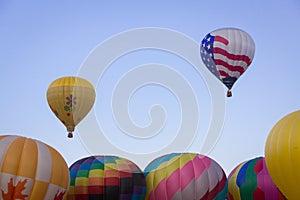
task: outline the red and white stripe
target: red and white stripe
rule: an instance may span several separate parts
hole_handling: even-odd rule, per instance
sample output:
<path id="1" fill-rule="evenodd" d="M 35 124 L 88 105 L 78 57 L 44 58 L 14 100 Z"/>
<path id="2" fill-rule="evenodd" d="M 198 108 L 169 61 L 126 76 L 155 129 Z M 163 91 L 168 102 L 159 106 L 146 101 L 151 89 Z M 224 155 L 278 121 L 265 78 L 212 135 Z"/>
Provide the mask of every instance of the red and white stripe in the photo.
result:
<path id="1" fill-rule="evenodd" d="M 255 48 L 254 42 L 250 35 L 245 32 L 241 30 L 232 28 L 233 29 L 221 29 L 211 32 L 211 35 L 215 37 L 213 46 L 214 60 L 216 67 L 222 79 L 223 78 L 228 77 L 232 77 L 239 78 L 246 70 L 253 60 Z"/>

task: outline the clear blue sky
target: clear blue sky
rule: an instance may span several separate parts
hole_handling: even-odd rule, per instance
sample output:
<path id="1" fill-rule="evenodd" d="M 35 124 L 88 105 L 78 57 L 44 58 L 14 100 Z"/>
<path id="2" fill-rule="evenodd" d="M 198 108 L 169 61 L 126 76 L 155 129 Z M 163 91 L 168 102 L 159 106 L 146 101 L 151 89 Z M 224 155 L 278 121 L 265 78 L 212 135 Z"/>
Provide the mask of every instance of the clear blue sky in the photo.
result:
<path id="1" fill-rule="evenodd" d="M 0 106 L 1 117 L 0 134 L 15 134 L 38 139 L 56 148 L 70 164 L 89 153 L 83 146 L 79 137 L 69 140 L 66 136 L 65 129 L 48 108 L 46 97 L 46 91 L 49 84 L 58 77 L 76 75 L 87 56 L 97 45 L 116 34 L 136 28 L 151 27 L 165 28 L 177 31 L 200 43 L 203 37 L 209 32 L 222 27 L 234 27 L 242 29 L 249 33 L 255 41 L 256 51 L 253 62 L 244 75 L 238 80 L 233 89 L 233 97 L 226 100 L 226 116 L 221 136 L 209 156 L 216 160 L 228 174 L 240 162 L 258 156 L 263 156 L 266 137 L 275 123 L 285 115 L 300 108 L 299 76 L 300 72 L 298 65 L 300 38 L 300 4 L 298 0 L 288 0 L 220 1 L 109 1 L 30 1 L 2 0 L 0 4 L 0 89 L 1 93 Z M 194 71 L 193 67 L 176 57 L 165 52 L 146 50 L 125 56 L 116 61 L 112 67 L 107 70 L 103 79 L 96 87 L 97 97 L 94 109 L 99 118 L 110 118 L 109 109 L 102 104 L 111 100 L 104 94 L 111 94 L 109 90 L 115 87 L 111 84 L 125 73 L 138 65 L 151 62 L 167 64 L 183 74 L 193 87 L 199 100 L 200 112 L 209 112 L 209 95 L 200 76 Z M 170 130 L 160 133 L 169 135 L 161 138 L 166 140 L 172 136 L 172 130 L 178 126 L 176 99 L 166 90 L 157 86 L 150 86 L 135 95 L 130 105 L 133 121 L 142 126 L 148 123 L 147 110 L 152 101 L 161 103 L 168 102 L 165 109 L 170 112 L 166 127 Z M 123 144 L 117 135 L 109 137 L 119 145 Z M 201 135 L 193 146 L 192 151 L 197 151 L 197 146 L 201 140 Z M 108 124 L 104 131 L 114 131 L 113 124 Z M 209 118 L 200 119 L 202 124 L 209 123 Z M 206 125 L 198 132 L 202 135 Z M 118 66 L 126 66 L 119 71 Z M 226 91 L 224 86 L 224 97 Z"/>

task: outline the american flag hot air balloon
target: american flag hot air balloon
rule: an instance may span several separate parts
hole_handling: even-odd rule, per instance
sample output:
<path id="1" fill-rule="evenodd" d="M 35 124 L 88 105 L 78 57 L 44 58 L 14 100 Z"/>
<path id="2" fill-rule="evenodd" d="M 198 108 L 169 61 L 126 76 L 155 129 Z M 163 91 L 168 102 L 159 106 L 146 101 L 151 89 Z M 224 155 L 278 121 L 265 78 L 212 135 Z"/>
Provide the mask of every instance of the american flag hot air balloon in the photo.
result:
<path id="1" fill-rule="evenodd" d="M 253 59 L 255 50 L 255 45 L 253 40 L 249 34 L 242 30 L 234 28 L 223 28 L 211 32 L 207 34 L 204 38 L 201 43 L 200 51 L 202 60 L 211 73 L 219 79 L 228 89 L 227 96 L 229 97 L 232 95 L 230 91 L 233 85 L 237 80 L 247 69 L 251 63 Z"/>

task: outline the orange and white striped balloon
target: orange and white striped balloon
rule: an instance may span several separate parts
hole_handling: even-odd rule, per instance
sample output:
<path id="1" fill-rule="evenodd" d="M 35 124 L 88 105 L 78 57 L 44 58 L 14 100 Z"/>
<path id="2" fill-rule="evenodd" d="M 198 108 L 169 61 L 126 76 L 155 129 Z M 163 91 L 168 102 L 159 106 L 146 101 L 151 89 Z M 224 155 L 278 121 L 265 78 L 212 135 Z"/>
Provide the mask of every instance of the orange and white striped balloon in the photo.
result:
<path id="1" fill-rule="evenodd" d="M 1 197 L 0 199 L 5 200 L 17 199 L 24 200 L 30 199 L 43 200 L 59 200 L 63 199 L 67 191 L 69 184 L 69 173 L 67 164 L 61 154 L 53 148 L 42 142 L 24 137 L 13 135 L 6 135 L 4 136 L 0 136 L 0 183 Z"/>

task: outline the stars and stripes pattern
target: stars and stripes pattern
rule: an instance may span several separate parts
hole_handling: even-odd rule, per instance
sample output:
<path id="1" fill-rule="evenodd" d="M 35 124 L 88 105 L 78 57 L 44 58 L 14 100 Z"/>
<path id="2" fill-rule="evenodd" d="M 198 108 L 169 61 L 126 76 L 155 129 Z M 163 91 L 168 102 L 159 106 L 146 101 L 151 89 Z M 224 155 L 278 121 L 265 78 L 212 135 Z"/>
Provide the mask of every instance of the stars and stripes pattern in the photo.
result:
<path id="1" fill-rule="evenodd" d="M 210 34 L 208 34 L 203 40 L 201 44 L 201 57 L 204 63 L 207 67 L 217 78 L 221 79 L 215 64 L 214 61 L 213 49 L 213 45 L 215 37 Z"/>
<path id="2" fill-rule="evenodd" d="M 244 73 L 253 60 L 255 47 L 254 42 L 250 36 L 245 32 L 241 30 L 232 28 L 226 28 L 222 29 L 219 29 L 208 34 L 205 37 L 202 41 L 200 49 L 202 59 L 207 68 L 219 79 L 223 82 L 227 79 L 235 81 Z M 225 83 L 227 87 L 231 84 L 228 85 Z"/>

